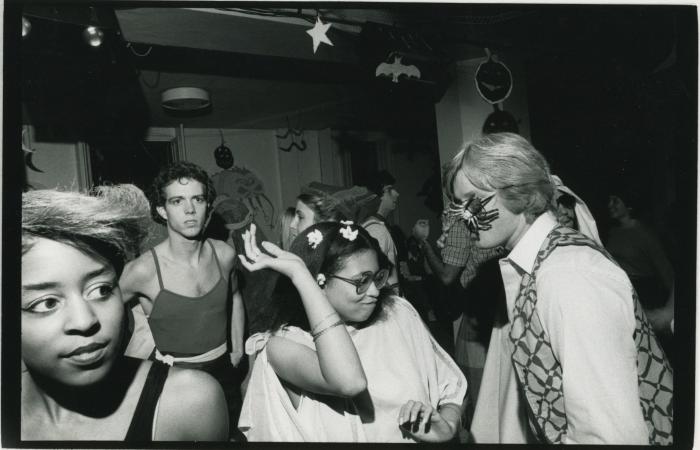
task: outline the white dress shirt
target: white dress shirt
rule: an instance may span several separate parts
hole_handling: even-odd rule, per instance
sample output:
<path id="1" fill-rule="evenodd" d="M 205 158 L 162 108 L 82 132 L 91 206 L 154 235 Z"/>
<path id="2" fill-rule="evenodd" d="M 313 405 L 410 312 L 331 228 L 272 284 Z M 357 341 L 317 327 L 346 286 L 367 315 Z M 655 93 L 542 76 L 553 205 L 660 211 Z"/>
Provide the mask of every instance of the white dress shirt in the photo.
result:
<path id="1" fill-rule="evenodd" d="M 601 253 L 586 246 L 568 246 L 556 248 L 538 268 L 536 284 L 538 313 L 563 372 L 563 388 L 568 427 L 564 443 L 585 444 L 648 444 L 648 431 L 642 415 L 638 391 L 636 347 L 633 338 L 635 320 L 631 284 L 625 273 Z M 512 344 L 509 337 L 510 323 L 522 276 L 532 272 L 538 251 L 549 233 L 558 224 L 552 213 L 545 213 L 536 219 L 506 258 L 499 260 L 505 288 L 509 323 L 493 329 L 481 386 L 471 430 L 477 443 L 532 443 L 525 405 L 521 398 L 511 360 Z"/>

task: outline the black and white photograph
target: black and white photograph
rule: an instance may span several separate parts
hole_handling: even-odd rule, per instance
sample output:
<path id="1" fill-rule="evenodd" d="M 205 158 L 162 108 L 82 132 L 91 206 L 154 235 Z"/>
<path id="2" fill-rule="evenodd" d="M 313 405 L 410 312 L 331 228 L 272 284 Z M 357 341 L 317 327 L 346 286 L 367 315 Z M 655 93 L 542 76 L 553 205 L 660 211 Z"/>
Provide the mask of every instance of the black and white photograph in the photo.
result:
<path id="1" fill-rule="evenodd" d="M 698 12 L 696 2 L 580 3 L 136 1 L 6 1 L 3 7 L 2 316 L 0 445 L 6 448 L 220 448 L 285 443 L 292 449 L 308 443 L 356 444 L 431 443 L 452 448 L 486 444 L 662 445 L 688 449 L 694 445 L 695 403 L 698 126 Z"/>

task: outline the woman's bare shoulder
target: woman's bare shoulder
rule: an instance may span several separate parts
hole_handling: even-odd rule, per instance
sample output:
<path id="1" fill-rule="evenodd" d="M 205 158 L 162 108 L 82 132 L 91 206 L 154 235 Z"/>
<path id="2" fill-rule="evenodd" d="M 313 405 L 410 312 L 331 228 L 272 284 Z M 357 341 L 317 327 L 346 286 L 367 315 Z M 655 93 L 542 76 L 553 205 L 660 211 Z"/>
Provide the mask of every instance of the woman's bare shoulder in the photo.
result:
<path id="1" fill-rule="evenodd" d="M 228 436 L 228 414 L 223 390 L 217 380 L 204 371 L 179 368 L 171 368 L 165 382 L 161 396 L 158 414 L 157 440 L 207 440 L 211 441 L 226 440 Z"/>

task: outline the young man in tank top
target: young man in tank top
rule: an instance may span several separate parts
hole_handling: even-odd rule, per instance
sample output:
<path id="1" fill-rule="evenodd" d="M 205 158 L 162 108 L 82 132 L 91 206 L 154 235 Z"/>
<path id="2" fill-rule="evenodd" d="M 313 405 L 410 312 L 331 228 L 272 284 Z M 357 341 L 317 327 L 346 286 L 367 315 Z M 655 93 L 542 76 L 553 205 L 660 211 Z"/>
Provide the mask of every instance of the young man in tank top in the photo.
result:
<path id="1" fill-rule="evenodd" d="M 156 346 L 149 357 L 171 365 L 205 370 L 222 384 L 229 408 L 230 432 L 234 436 L 241 403 L 240 377 L 236 369 L 243 353 L 244 309 L 234 270 L 235 250 L 225 242 L 203 237 L 216 194 L 209 176 L 202 168 L 187 162 L 178 162 L 162 169 L 154 181 L 149 194 L 153 219 L 167 227 L 168 238 L 127 265 L 120 280 L 120 286 L 125 301 L 137 299 L 145 313 L 152 338 L 144 326 L 132 337 L 132 341 L 152 339 Z"/>

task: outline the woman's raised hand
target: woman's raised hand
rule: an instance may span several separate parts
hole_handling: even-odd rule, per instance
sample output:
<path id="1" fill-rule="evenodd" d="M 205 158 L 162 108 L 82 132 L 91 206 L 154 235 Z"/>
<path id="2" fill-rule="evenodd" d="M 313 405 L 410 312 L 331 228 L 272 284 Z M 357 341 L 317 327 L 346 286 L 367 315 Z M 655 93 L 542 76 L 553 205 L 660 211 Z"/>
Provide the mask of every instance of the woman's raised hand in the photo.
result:
<path id="1" fill-rule="evenodd" d="M 303 262 L 297 255 L 283 250 L 275 244 L 264 240 L 261 245 L 267 253 L 260 250 L 255 237 L 256 225 L 251 223 L 250 229 L 245 231 L 242 235 L 245 255 L 238 255 L 244 267 L 250 271 L 256 271 L 261 269 L 268 268 L 276 271 L 291 278 L 300 273 L 308 272 L 308 270 Z"/>

